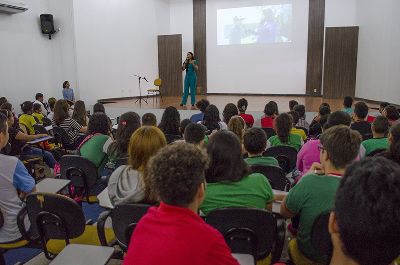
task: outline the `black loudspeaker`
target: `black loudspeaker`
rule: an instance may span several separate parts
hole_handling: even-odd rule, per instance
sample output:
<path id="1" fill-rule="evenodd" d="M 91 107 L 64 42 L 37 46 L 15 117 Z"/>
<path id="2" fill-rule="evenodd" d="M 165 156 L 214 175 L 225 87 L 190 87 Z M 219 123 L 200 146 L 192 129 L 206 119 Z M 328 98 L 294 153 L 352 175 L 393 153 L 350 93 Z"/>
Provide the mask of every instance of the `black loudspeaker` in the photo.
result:
<path id="1" fill-rule="evenodd" d="M 50 35 L 55 33 L 53 17 L 53 15 L 49 14 L 42 14 L 40 15 L 41 29 L 43 34 L 48 34 Z"/>

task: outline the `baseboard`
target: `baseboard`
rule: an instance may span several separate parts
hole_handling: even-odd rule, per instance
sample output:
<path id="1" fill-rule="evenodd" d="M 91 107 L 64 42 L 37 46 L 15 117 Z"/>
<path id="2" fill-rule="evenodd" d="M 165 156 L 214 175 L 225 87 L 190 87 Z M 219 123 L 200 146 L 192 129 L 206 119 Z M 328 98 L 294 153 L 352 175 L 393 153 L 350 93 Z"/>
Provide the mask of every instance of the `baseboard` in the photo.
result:
<path id="1" fill-rule="evenodd" d="M 266 96 L 285 97 L 322 97 L 321 95 L 317 95 L 297 94 L 258 94 L 240 93 L 207 93 L 207 95 L 214 95 L 233 96 Z"/>

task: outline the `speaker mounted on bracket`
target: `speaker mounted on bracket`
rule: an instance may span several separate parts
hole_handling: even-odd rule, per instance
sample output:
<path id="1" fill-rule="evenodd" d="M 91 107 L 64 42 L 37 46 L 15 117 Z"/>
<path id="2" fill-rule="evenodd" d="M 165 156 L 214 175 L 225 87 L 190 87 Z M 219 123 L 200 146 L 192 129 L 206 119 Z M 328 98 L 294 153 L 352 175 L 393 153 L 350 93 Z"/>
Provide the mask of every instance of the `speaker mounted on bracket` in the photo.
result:
<path id="1" fill-rule="evenodd" d="M 54 24 L 53 15 L 49 14 L 41 14 L 40 17 L 40 21 L 42 34 L 47 35 L 49 36 L 49 40 L 53 39 L 52 38 L 52 35 L 56 34 L 59 30 L 55 30 Z"/>

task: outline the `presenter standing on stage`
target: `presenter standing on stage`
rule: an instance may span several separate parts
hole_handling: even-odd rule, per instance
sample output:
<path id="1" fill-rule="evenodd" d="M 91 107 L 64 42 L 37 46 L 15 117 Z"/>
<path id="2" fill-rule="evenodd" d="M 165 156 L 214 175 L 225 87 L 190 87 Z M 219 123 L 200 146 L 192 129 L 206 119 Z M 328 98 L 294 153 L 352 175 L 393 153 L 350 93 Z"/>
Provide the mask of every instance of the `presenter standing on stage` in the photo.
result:
<path id="1" fill-rule="evenodd" d="M 186 74 L 184 82 L 184 91 L 182 99 L 180 106 L 186 105 L 187 99 L 189 94 L 189 90 L 190 90 L 191 100 L 191 104 L 193 107 L 196 101 L 195 96 L 196 98 L 197 82 L 197 78 L 196 71 L 198 70 L 198 66 L 197 59 L 196 61 L 192 52 L 188 52 L 187 57 L 185 61 L 182 66 L 182 71 L 186 70 Z"/>

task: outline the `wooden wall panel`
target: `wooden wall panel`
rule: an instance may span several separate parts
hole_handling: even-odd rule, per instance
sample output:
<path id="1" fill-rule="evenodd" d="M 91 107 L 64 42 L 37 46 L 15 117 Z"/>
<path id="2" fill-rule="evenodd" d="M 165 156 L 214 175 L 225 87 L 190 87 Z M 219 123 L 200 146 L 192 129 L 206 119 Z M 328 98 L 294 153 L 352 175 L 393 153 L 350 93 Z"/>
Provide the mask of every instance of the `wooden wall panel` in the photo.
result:
<path id="1" fill-rule="evenodd" d="M 168 96 L 181 96 L 183 91 L 182 68 L 181 69 L 182 64 L 181 60 L 182 54 L 182 34 L 176 35 L 158 35 L 158 54 L 159 76 L 162 80 L 162 84 L 161 88 L 163 95 Z"/>
<path id="2" fill-rule="evenodd" d="M 206 0 L 193 0 L 193 30 L 194 52 L 195 56 L 199 63 L 198 79 L 197 84 L 198 90 L 198 94 L 207 94 L 207 52 L 206 33 L 207 35 L 206 28 Z"/>
<path id="3" fill-rule="evenodd" d="M 345 96 L 355 96 L 356 76 L 357 66 L 358 44 L 359 27 L 331 27 L 326 28 L 325 45 L 324 79 L 324 98 L 333 98 L 331 99 L 342 98 Z"/>
<path id="4" fill-rule="evenodd" d="M 309 0 L 309 14 L 308 45 L 307 66 L 306 89 L 306 95 L 312 95 L 317 96 L 321 95 L 322 82 L 323 64 L 324 33 L 325 19 L 325 0 Z"/>

